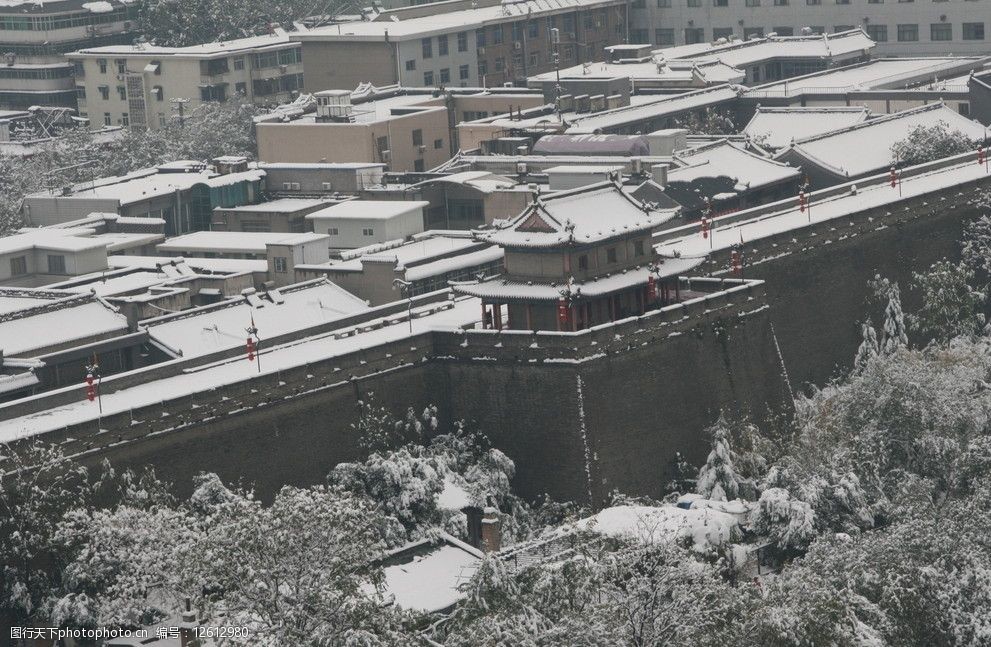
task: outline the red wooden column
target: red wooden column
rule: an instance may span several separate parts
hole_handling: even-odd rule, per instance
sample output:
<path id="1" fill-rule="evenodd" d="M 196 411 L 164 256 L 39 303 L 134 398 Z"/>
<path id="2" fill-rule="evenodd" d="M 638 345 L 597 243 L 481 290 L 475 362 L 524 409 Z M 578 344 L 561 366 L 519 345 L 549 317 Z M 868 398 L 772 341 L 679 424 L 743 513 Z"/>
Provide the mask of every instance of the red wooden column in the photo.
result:
<path id="1" fill-rule="evenodd" d="M 494 327 L 498 330 L 502 331 L 502 314 L 501 309 L 502 305 L 501 303 L 493 304 L 493 315 Z"/>

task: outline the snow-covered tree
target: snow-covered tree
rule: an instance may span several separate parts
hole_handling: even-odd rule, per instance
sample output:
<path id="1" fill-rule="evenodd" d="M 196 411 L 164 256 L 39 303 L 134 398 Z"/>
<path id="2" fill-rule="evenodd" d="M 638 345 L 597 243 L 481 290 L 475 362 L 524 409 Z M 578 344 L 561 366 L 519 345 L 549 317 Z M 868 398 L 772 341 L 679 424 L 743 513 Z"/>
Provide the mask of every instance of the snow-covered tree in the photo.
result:
<path id="1" fill-rule="evenodd" d="M 953 129 L 945 122 L 941 121 L 931 126 L 919 125 L 910 129 L 908 136 L 891 146 L 892 164 L 899 164 L 907 166 L 928 162 L 975 150 L 976 144 L 966 135 L 957 129 Z"/>
<path id="2" fill-rule="evenodd" d="M 974 271 L 965 263 L 953 264 L 945 260 L 932 264 L 928 271 L 913 273 L 913 287 L 922 294 L 922 307 L 908 319 L 913 329 L 941 343 L 945 343 L 954 337 L 971 336 L 980 333 L 985 325 L 985 316 L 982 311 L 987 299 L 985 293 L 972 287 L 975 277 Z"/>
<path id="3" fill-rule="evenodd" d="M 980 272 L 985 280 L 991 275 L 991 214 L 991 194 L 981 193 L 977 200 L 977 207 L 981 210 L 982 214 L 979 218 L 967 224 L 964 230 L 962 246 L 962 262 L 969 268 L 975 272 Z"/>
<path id="4" fill-rule="evenodd" d="M 854 371 L 862 371 L 870 362 L 880 354 L 880 349 L 876 333 L 873 326 L 868 322 L 861 323 L 862 335 L 862 341 L 858 348 L 854 362 Z"/>
<path id="5" fill-rule="evenodd" d="M 761 495 L 751 521 L 753 531 L 768 539 L 781 551 L 792 552 L 804 550 L 815 537 L 815 518 L 811 507 L 807 502 L 793 499 L 787 490 L 773 487 L 764 490 Z"/>
<path id="6" fill-rule="evenodd" d="M 706 498 L 719 501 L 735 500 L 739 495 L 740 483 L 740 477 L 734 469 L 732 452 L 730 445 L 730 431 L 725 418 L 721 415 L 714 425 L 707 430 L 712 437 L 712 448 L 705 463 L 699 471 L 696 483 L 696 492 Z"/>
<path id="7" fill-rule="evenodd" d="M 897 283 L 889 283 L 887 294 L 887 304 L 885 308 L 880 349 L 883 354 L 888 355 L 893 353 L 900 349 L 908 346 L 908 340 L 904 314 L 901 307 L 900 291 Z"/>
<path id="8" fill-rule="evenodd" d="M 141 5 L 139 22 L 142 33 L 157 45 L 181 47 L 221 40 L 230 40 L 267 32 L 271 26 L 291 27 L 294 21 L 307 17 L 309 13 L 324 8 L 310 0 L 240 0 L 233 2 L 226 0 L 148 0 Z M 339 1 L 327 5 L 332 14 L 339 8 L 353 6 L 350 2 Z"/>

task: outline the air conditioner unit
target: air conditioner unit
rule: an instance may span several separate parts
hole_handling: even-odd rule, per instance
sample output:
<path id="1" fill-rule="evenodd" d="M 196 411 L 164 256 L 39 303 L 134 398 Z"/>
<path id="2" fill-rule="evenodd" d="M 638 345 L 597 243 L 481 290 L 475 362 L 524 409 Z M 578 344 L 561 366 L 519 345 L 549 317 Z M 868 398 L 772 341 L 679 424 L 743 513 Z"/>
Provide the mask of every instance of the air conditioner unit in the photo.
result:
<path id="1" fill-rule="evenodd" d="M 283 182 L 282 185 L 283 190 L 291 190 L 292 184 L 293 183 L 287 182 Z"/>
<path id="2" fill-rule="evenodd" d="M 322 190 L 327 191 L 331 191 L 332 189 L 332 183 L 330 182 L 322 182 Z"/>
<path id="3" fill-rule="evenodd" d="M 601 28 L 602 24 L 601 21 L 597 20 L 596 22 L 595 20 L 595 27 L 597 28 Z"/>
<path id="4" fill-rule="evenodd" d="M 126 79 L 126 75 L 122 74 L 117 74 L 116 76 L 116 80 L 120 81 L 124 81 Z"/>
<path id="5" fill-rule="evenodd" d="M 386 149 L 381 151 L 381 157 L 383 162 L 390 162 L 391 160 L 391 150 Z"/>
<path id="6" fill-rule="evenodd" d="M 291 185 L 291 190 L 297 191 L 300 190 L 301 186 L 299 182 L 292 182 Z"/>
<path id="7" fill-rule="evenodd" d="M 421 144 L 417 146 L 417 152 L 421 154 L 425 152 L 426 148 L 426 146 Z"/>
<path id="8" fill-rule="evenodd" d="M 517 50 L 521 50 L 522 48 L 522 43 L 518 41 L 514 42 L 514 49 Z"/>
<path id="9" fill-rule="evenodd" d="M 567 35 L 569 39 L 574 40 L 576 40 L 576 34 L 573 32 L 569 32 Z"/>
<path id="10" fill-rule="evenodd" d="M 485 47 L 478 47 L 477 50 L 477 54 L 480 56 L 484 56 L 485 54 Z"/>
<path id="11" fill-rule="evenodd" d="M 279 68 L 281 73 L 286 73 L 288 70 L 288 66 L 286 65 L 280 65 Z"/>

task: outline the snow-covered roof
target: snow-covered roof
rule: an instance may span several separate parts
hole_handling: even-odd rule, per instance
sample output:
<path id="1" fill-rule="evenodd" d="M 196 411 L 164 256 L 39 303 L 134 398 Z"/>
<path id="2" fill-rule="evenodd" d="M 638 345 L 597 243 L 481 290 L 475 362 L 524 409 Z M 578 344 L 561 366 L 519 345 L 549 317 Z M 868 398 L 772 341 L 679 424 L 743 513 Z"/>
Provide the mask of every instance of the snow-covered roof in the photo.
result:
<path id="1" fill-rule="evenodd" d="M 510 190 L 518 186 L 515 182 L 505 177 L 486 171 L 464 171 L 426 180 L 413 185 L 409 188 L 425 186 L 438 183 L 448 183 L 471 187 L 484 193 L 491 193 L 498 190 Z"/>
<path id="2" fill-rule="evenodd" d="M 776 155 L 776 159 L 797 160 L 813 164 L 839 176 L 854 177 L 869 173 L 882 171 L 892 164 L 891 146 L 906 137 L 913 128 L 920 126 L 934 126 L 942 122 L 952 130 L 958 130 L 975 142 L 983 140 L 985 133 L 985 127 L 940 103 L 934 103 L 879 117 L 838 130 L 798 140 Z"/>
<path id="3" fill-rule="evenodd" d="M 144 291 L 148 288 L 169 282 L 172 278 L 160 272 L 142 271 L 136 271 L 85 282 L 75 279 L 69 282 L 55 284 L 51 287 L 61 288 L 78 293 L 87 293 L 92 292 L 102 297 L 106 297 Z M 73 283 L 68 286 L 64 283 Z"/>
<path id="4" fill-rule="evenodd" d="M 32 288 L 0 287 L 0 317 L 4 314 L 44 305 L 55 300 L 73 296 L 72 292 L 47 288 Z"/>
<path id="5" fill-rule="evenodd" d="M 345 219 L 364 219 L 387 220 L 414 212 L 421 211 L 431 203 L 424 201 L 402 200 L 385 201 L 368 200 L 349 200 L 320 210 L 309 214 L 305 216 L 306 220 Z"/>
<path id="6" fill-rule="evenodd" d="M 686 541 L 697 551 L 704 552 L 726 545 L 732 541 L 738 532 L 738 520 L 734 515 L 704 506 L 685 509 L 670 505 L 657 506 L 624 505 L 606 508 L 589 518 L 576 522 L 575 528 L 614 538 L 651 544 Z"/>
<path id="7" fill-rule="evenodd" d="M 859 64 L 830 69 L 803 76 L 758 86 L 746 91 L 745 97 L 788 97 L 807 93 L 846 92 L 856 90 L 899 89 L 961 74 L 982 67 L 990 57 L 949 57 L 924 57 L 879 59 Z"/>
<path id="8" fill-rule="evenodd" d="M 130 45 L 113 45 L 81 49 L 72 53 L 71 57 L 106 57 L 111 56 L 189 58 L 210 58 L 216 56 L 227 56 L 233 54 L 241 54 L 273 48 L 285 48 L 299 45 L 291 41 L 288 34 L 283 29 L 276 29 L 273 34 L 264 35 L 226 41 L 220 41 L 184 47 L 165 47 L 146 44 Z"/>
<path id="9" fill-rule="evenodd" d="M 406 40 L 477 28 L 490 24 L 498 24 L 521 18 L 533 18 L 550 14 L 609 7 L 622 4 L 622 0 L 503 0 L 501 4 L 408 18 L 403 21 L 400 15 L 390 14 L 396 19 L 371 22 L 355 22 L 341 23 L 311 30 L 293 35 L 294 40 L 307 41 L 345 41 Z"/>
<path id="10" fill-rule="evenodd" d="M 263 345 L 265 340 L 286 333 L 298 331 L 367 310 L 368 306 L 364 301 L 325 279 L 318 279 L 281 288 L 267 297 L 253 294 L 228 301 L 142 321 L 141 326 L 146 327 L 153 338 L 189 357 L 243 345 L 253 318 Z"/>
<path id="11" fill-rule="evenodd" d="M 560 71 L 560 79 L 568 80 L 629 78 L 637 85 L 662 85 L 671 86 L 697 84 L 737 83 L 743 81 L 746 76 L 744 72 L 717 59 L 693 61 L 675 60 L 614 63 L 610 62 L 599 62 L 569 67 Z M 557 73 L 552 71 L 529 77 L 530 84 L 557 80 Z"/>
<path id="12" fill-rule="evenodd" d="M 173 172 L 176 166 L 171 165 L 150 169 L 145 169 L 123 176 L 104 178 L 91 182 L 80 183 L 71 187 L 69 197 L 115 200 L 122 206 L 140 202 L 164 195 L 170 195 L 178 191 L 188 190 L 197 184 L 204 184 L 210 187 L 226 186 L 243 181 L 259 181 L 265 177 L 265 171 L 256 169 L 223 175 L 207 169 L 199 163 L 184 162 L 183 172 Z M 33 193 L 29 197 L 63 197 L 48 191 Z M 171 172 L 159 172 L 162 167 Z"/>
<path id="13" fill-rule="evenodd" d="M 720 85 L 681 94 L 662 96 L 637 104 L 572 118 L 570 127 L 565 131 L 569 134 L 593 133 L 634 123 L 662 118 L 666 116 L 703 108 L 732 100 L 739 96 L 735 86 Z"/>
<path id="14" fill-rule="evenodd" d="M 220 207 L 215 208 L 215 211 L 233 211 L 241 213 L 295 213 L 302 210 L 317 207 L 324 204 L 333 204 L 333 200 L 327 199 L 282 198 L 256 204 L 244 205 L 230 208 Z"/>
<path id="15" fill-rule="evenodd" d="M 550 248 L 574 245 L 587 245 L 651 230 L 677 215 L 677 209 L 652 210 L 623 191 L 621 184 L 610 182 L 600 182 L 569 191 L 562 191 L 538 197 L 518 216 L 499 228 L 491 230 L 480 230 L 475 233 L 476 239 L 507 247 L 539 247 Z"/>
<path id="16" fill-rule="evenodd" d="M 111 9 L 126 5 L 133 4 L 133 0 L 99 0 L 95 1 L 91 0 L 0 0 L 0 13 L 7 14 L 14 12 L 5 10 L 16 10 L 17 14 L 28 13 L 33 15 L 44 14 L 56 14 L 82 11 L 99 13 L 101 9 L 106 12 L 104 5 L 111 5 Z"/>
<path id="17" fill-rule="evenodd" d="M 668 173 L 668 182 L 690 182 L 698 178 L 726 176 L 736 181 L 740 191 L 758 188 L 779 183 L 799 176 L 802 171 L 792 166 L 756 155 L 733 143 L 724 140 L 695 148 L 677 152 L 675 158 L 685 166 L 671 169 Z"/>
<path id="18" fill-rule="evenodd" d="M 461 588 L 470 580 L 482 558 L 480 551 L 443 532 L 439 542 L 435 544 L 427 540 L 418 541 L 391 552 L 383 568 L 383 587 L 385 596 L 401 608 L 429 613 L 443 611 L 457 604 L 466 594 Z"/>
<path id="19" fill-rule="evenodd" d="M 649 155 L 649 145 L 645 137 L 641 135 L 590 134 L 576 134 L 572 135 L 546 135 L 540 138 L 535 144 L 532 151 L 534 155 L 580 154 L 585 153 L 600 155 L 615 155 L 630 156 Z"/>
<path id="20" fill-rule="evenodd" d="M 866 108 L 861 106 L 795 107 L 766 107 L 758 106 L 755 114 L 742 131 L 762 146 L 771 149 L 783 148 L 796 140 L 843 128 L 865 121 L 871 112 Z"/>
<path id="21" fill-rule="evenodd" d="M 592 298 L 602 297 L 640 285 L 647 285 L 650 276 L 664 278 L 681 275 L 701 265 L 705 259 L 704 255 L 697 257 L 661 258 L 656 261 L 659 272 L 652 272 L 648 266 L 641 266 L 595 277 L 584 282 L 575 282 L 571 284 L 571 292 L 579 291 L 581 296 Z M 555 301 L 562 297 L 562 291 L 569 291 L 564 285 L 514 281 L 503 277 L 487 281 L 472 283 L 460 283 L 452 284 L 452 289 L 459 293 L 500 302 Z"/>
<path id="22" fill-rule="evenodd" d="M 258 162 L 256 166 L 260 169 L 283 170 L 358 170 L 372 168 L 385 168 L 387 164 L 381 163 L 351 162 L 321 162 L 313 163 L 291 162 Z"/>
<path id="23" fill-rule="evenodd" d="M 734 41 L 724 44 L 713 43 L 709 48 L 699 51 L 693 51 L 680 55 L 669 50 L 660 50 L 658 53 L 667 57 L 717 59 L 729 66 L 740 68 L 763 61 L 787 59 L 830 59 L 852 55 L 866 54 L 877 45 L 860 29 L 852 29 L 846 31 L 829 34 L 789 36 L 772 36 L 744 41 Z"/>
<path id="24" fill-rule="evenodd" d="M 251 272 L 260 273 L 268 273 L 267 260 L 212 258 L 191 258 L 160 256 L 112 255 L 108 257 L 108 266 L 112 268 L 139 268 L 151 270 L 156 270 L 163 266 L 186 266 L 196 273 L 238 274 Z"/>
<path id="25" fill-rule="evenodd" d="M 0 350 L 6 356 L 29 356 L 33 351 L 66 345 L 75 341 L 83 342 L 114 333 L 125 333 L 128 329 L 127 319 L 108 304 L 91 295 L 50 302 L 42 307 L 20 310 L 0 317 Z"/>
<path id="26" fill-rule="evenodd" d="M 328 235 L 311 232 L 303 233 L 236 232 L 217 231 L 200 231 L 171 238 L 156 247 L 161 254 L 178 254 L 184 252 L 205 252 L 265 254 L 268 244 L 295 245 L 330 239 Z"/>
<path id="27" fill-rule="evenodd" d="M 22 229 L 16 234 L 0 237 L 0 254 L 11 254 L 38 249 L 74 253 L 103 248 L 107 247 L 107 241 L 92 237 L 93 230 L 86 230 L 76 229 L 72 230 L 41 228 Z"/>

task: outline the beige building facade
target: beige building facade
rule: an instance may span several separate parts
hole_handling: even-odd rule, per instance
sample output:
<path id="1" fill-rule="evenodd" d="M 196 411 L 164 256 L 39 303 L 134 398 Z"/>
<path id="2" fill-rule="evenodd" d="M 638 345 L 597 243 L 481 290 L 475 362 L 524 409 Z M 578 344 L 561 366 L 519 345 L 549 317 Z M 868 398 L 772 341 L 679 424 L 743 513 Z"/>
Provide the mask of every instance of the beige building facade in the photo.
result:
<path id="1" fill-rule="evenodd" d="M 80 116 L 88 117 L 93 127 L 121 125 L 129 128 L 157 129 L 192 115 L 196 108 L 206 102 L 224 102 L 239 96 L 245 100 L 260 105 L 274 105 L 291 100 L 303 85 L 303 69 L 300 44 L 290 41 L 284 31 L 277 30 L 271 35 L 179 48 L 158 47 L 145 45 L 99 47 L 81 50 L 67 56 L 75 65 Z"/>

